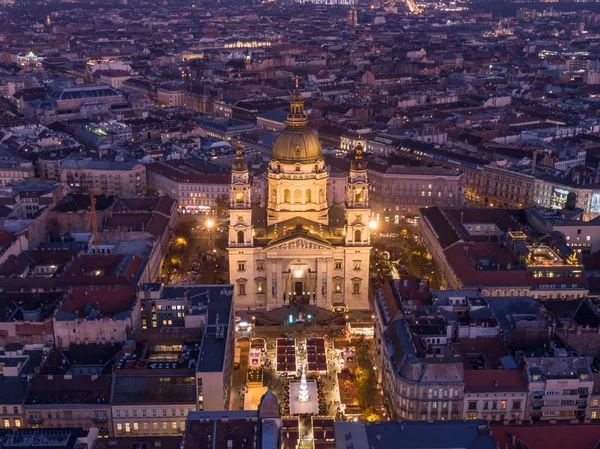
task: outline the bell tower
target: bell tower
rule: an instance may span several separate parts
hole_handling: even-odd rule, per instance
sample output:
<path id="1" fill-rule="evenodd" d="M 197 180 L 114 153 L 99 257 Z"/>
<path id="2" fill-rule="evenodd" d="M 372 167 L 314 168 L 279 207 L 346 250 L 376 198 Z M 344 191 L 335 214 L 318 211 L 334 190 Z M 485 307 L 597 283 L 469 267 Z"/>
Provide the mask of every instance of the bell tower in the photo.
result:
<path id="1" fill-rule="evenodd" d="M 369 188 L 366 165 L 364 158 L 363 149 L 360 143 L 355 150 L 354 158 L 351 163 L 348 182 L 346 204 L 346 244 L 353 246 L 370 246 L 370 241 L 369 216 L 370 212 L 368 194 L 369 196 Z"/>
<path id="2" fill-rule="evenodd" d="M 251 195 L 251 188 L 249 176 L 248 166 L 244 159 L 242 147 L 240 145 L 236 152 L 236 159 L 232 166 L 230 189 L 229 216 L 230 220 L 229 233 L 229 247 L 240 247 L 253 246 L 252 212 Z"/>

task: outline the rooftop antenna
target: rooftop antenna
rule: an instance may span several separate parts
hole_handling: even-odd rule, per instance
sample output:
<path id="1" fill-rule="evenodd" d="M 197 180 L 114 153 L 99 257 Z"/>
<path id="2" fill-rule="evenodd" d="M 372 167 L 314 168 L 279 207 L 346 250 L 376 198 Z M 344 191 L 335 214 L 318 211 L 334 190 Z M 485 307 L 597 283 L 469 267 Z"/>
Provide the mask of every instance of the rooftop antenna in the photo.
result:
<path id="1" fill-rule="evenodd" d="M 96 254 L 100 254 L 99 247 L 99 242 L 97 222 L 96 205 L 96 198 L 93 192 L 90 192 L 90 216 L 87 228 L 88 232 L 91 226 L 93 234 L 93 244 L 96 250 Z"/>

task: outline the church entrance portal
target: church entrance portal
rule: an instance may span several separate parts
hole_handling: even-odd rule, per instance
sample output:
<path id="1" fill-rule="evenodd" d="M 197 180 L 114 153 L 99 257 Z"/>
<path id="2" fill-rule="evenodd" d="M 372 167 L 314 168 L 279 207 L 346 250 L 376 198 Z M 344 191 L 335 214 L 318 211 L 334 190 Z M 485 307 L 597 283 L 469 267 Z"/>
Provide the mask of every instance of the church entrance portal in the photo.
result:
<path id="1" fill-rule="evenodd" d="M 301 298 L 304 293 L 303 288 L 303 282 L 295 282 L 295 294 L 297 298 L 299 297 Z"/>

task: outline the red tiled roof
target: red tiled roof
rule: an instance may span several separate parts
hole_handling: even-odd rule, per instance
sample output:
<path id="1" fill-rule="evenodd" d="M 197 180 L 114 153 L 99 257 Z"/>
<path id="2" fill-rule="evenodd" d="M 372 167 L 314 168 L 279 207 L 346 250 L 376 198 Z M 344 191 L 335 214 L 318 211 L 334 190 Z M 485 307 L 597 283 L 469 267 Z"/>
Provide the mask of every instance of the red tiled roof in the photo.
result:
<path id="1" fill-rule="evenodd" d="M 191 173 L 177 169 L 177 165 L 182 165 L 182 161 L 170 161 L 169 163 L 163 162 L 157 162 L 153 163 L 148 166 L 148 171 L 152 171 L 179 182 L 205 183 L 220 184 L 229 184 L 230 180 L 230 176 L 214 174 L 207 173 L 203 173 L 199 171 L 196 173 Z"/>
<path id="2" fill-rule="evenodd" d="M 9 246 L 17 239 L 15 235 L 6 229 L 0 229 L 0 246 Z"/>
<path id="3" fill-rule="evenodd" d="M 600 373 L 594 373 L 593 376 L 594 383 L 593 384 L 593 393 L 596 394 L 600 394 Z"/>
<path id="4" fill-rule="evenodd" d="M 516 425 L 508 426 L 491 424 L 492 435 L 500 448 L 505 448 L 512 449 L 516 447 L 523 447 L 518 445 L 519 440 L 526 444 L 528 448 L 533 449 L 595 449 L 600 441 L 600 424 L 556 425 Z M 511 442 L 514 434 L 515 443 Z"/>
<path id="5" fill-rule="evenodd" d="M 111 255 L 83 255 L 74 261 L 60 279 L 61 285 L 99 285 L 130 284 L 135 280 L 135 276 L 142 264 L 142 259 L 138 256 L 132 255 L 109 254 Z M 97 274 L 98 270 L 102 273 Z"/>
<path id="6" fill-rule="evenodd" d="M 91 304 L 94 310 L 98 311 L 102 315 L 106 315 L 110 316 L 130 310 L 135 299 L 136 295 L 136 286 L 121 286 L 115 287 L 111 286 L 99 287 L 86 287 L 75 287 L 64 302 L 62 310 L 68 313 L 76 313 L 81 316 L 84 316 L 84 309 L 87 304 Z"/>
<path id="7" fill-rule="evenodd" d="M 527 391 L 527 385 L 524 376 L 520 370 L 510 370 L 495 369 L 491 370 L 464 370 L 465 392 L 476 392 Z"/>
<path id="8" fill-rule="evenodd" d="M 457 244 L 446 249 L 445 252 L 448 263 L 453 269 L 460 280 L 462 287 L 473 286 L 530 286 L 529 277 L 527 271 L 523 269 L 504 270 L 504 269 L 497 270 L 493 269 L 477 270 L 473 262 L 466 251 L 464 244 Z M 469 252 L 473 251 L 477 254 L 478 250 L 476 247 L 481 243 L 477 243 L 469 246 Z M 506 262 L 505 257 L 501 256 L 501 261 Z M 490 245 L 486 243 L 482 245 Z"/>
<path id="9" fill-rule="evenodd" d="M 468 354 L 483 354 L 492 368 L 496 367 L 499 359 L 509 354 L 505 347 L 501 338 L 497 336 L 494 337 L 484 337 L 469 339 L 462 339 L 458 342 L 452 343 L 452 347 L 461 357 L 465 371 L 473 369 L 470 362 L 467 357 Z M 477 372 L 483 372 L 480 370 L 475 370 Z"/>

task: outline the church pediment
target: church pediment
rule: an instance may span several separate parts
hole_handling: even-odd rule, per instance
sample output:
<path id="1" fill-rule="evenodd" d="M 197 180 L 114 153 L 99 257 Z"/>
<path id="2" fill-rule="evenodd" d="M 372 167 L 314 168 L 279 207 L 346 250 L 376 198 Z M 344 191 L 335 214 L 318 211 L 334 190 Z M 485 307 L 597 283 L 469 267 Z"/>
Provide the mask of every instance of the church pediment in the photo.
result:
<path id="1" fill-rule="evenodd" d="M 331 249 L 331 246 L 323 244 L 304 238 L 295 238 L 279 243 L 277 243 L 267 248 L 272 249 L 295 250 L 314 250 Z"/>

